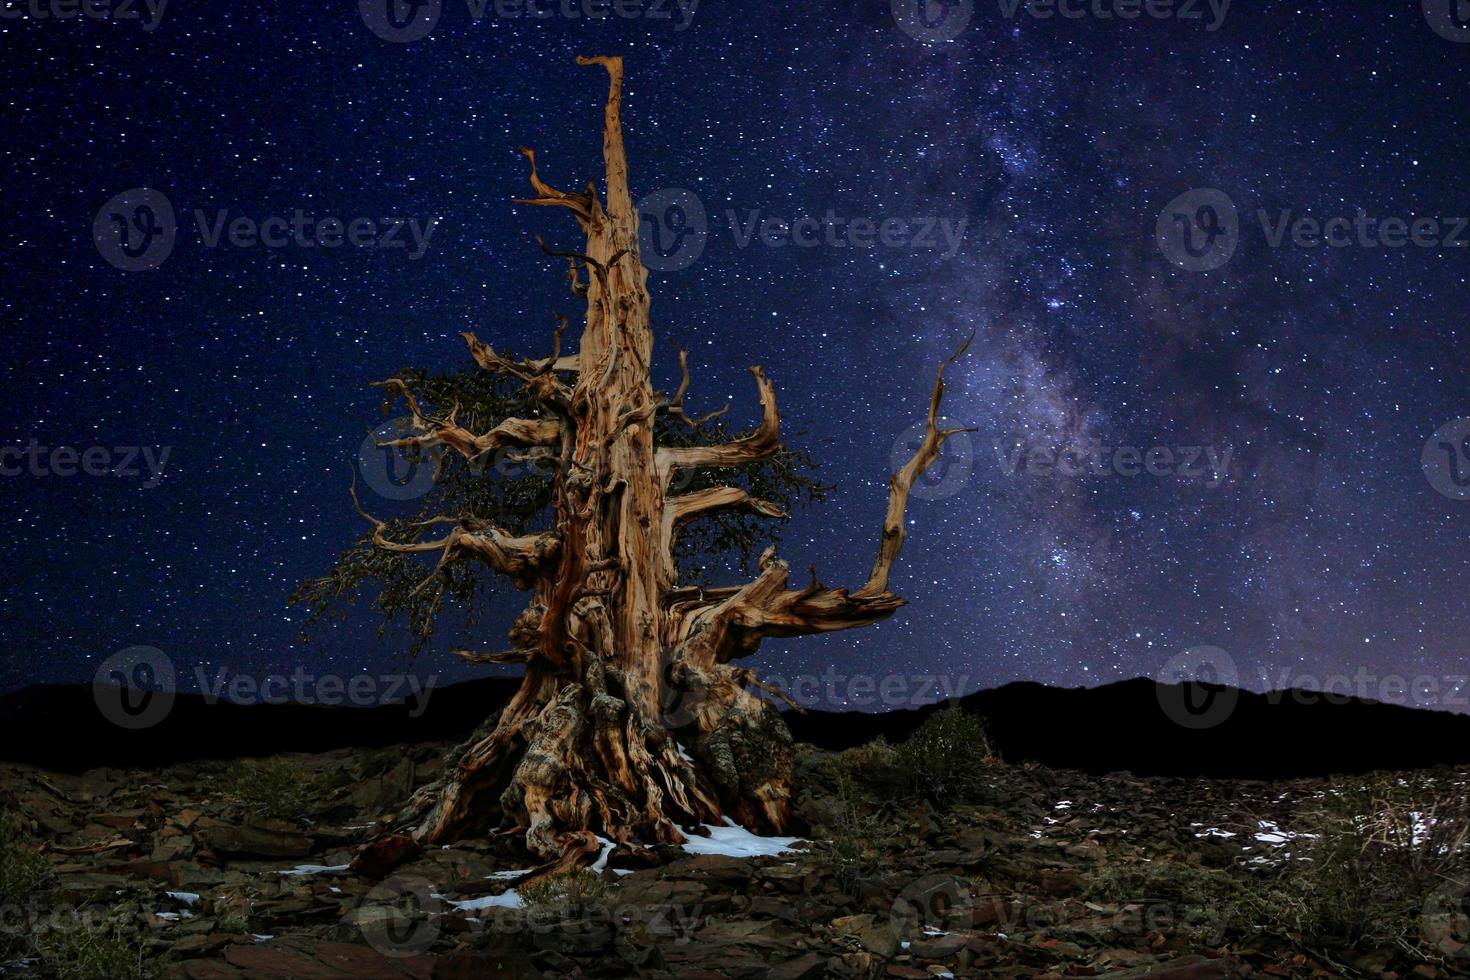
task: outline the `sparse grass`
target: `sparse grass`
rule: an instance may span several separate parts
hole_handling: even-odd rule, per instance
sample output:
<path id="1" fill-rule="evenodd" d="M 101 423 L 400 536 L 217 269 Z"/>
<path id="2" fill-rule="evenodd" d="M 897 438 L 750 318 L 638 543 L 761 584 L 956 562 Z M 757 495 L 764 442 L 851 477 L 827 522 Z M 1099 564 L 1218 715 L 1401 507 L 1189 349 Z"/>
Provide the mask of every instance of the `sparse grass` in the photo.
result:
<path id="1" fill-rule="evenodd" d="M 606 896 L 609 887 L 598 874 L 586 868 L 573 868 L 546 876 L 521 887 L 517 892 L 533 916 L 559 918 L 578 915 L 597 906 Z"/>
<path id="2" fill-rule="evenodd" d="M 897 747 L 895 762 L 904 775 L 912 792 L 940 803 L 964 799 L 982 785 L 983 767 L 992 754 L 982 719 L 955 706 L 932 713 L 912 736 Z"/>
<path id="3" fill-rule="evenodd" d="M 837 787 L 836 794 L 837 816 L 830 840 L 815 842 L 809 853 L 813 863 L 830 871 L 843 891 L 856 898 L 861 881 L 877 876 L 881 872 L 884 852 L 890 836 L 883 820 L 869 812 L 854 773 L 840 766 L 836 771 Z"/>
<path id="4" fill-rule="evenodd" d="M 1268 918 L 1311 949 L 1370 949 L 1388 946 L 1420 950 L 1431 958 L 1435 951 L 1424 946 L 1425 904 L 1438 889 L 1455 883 L 1470 887 L 1470 797 L 1448 777 L 1416 772 L 1350 778 L 1328 789 L 1318 804 L 1304 813 L 1304 829 L 1317 836 L 1304 842 L 1303 861 L 1295 861 L 1268 890 L 1261 905 Z"/>
<path id="5" fill-rule="evenodd" d="M 150 959 L 140 937 L 129 933 L 117 922 L 49 930 L 37 937 L 35 945 L 48 975 L 61 980 L 152 980 L 161 974 L 156 961 Z"/>
<path id="6" fill-rule="evenodd" d="M 229 913 L 218 917 L 216 925 L 217 932 L 234 934 L 247 932 L 249 927 L 249 921 L 247 917 L 238 913 Z"/>
<path id="7" fill-rule="evenodd" d="M 346 778 L 340 771 L 329 769 L 317 770 L 300 760 L 279 756 L 235 765 L 228 777 L 228 796 L 251 814 L 299 822 L 304 820 L 321 807 L 335 789 L 344 784 Z"/>
<path id="8" fill-rule="evenodd" d="M 1104 869 L 1092 878 L 1087 891 L 1088 898 L 1114 903 L 1141 906 L 1136 922 L 1119 922 L 1120 927 L 1162 927 L 1178 929 L 1192 939 L 1212 946 L 1221 944 L 1228 933 L 1248 928 L 1256 919 L 1257 898 L 1247 885 L 1227 871 L 1207 868 L 1176 860 L 1158 860 L 1137 865 L 1115 865 Z"/>
<path id="9" fill-rule="evenodd" d="M 42 885 L 51 875 L 51 864 L 47 858 L 29 847 L 23 838 L 18 817 L 8 810 L 0 810 L 0 903 L 12 903 L 19 902 Z"/>
<path id="10" fill-rule="evenodd" d="M 869 742 L 837 753 L 832 759 L 832 765 L 839 771 L 858 776 L 875 771 L 894 768 L 898 762 L 898 754 L 894 747 L 881 736 Z"/>

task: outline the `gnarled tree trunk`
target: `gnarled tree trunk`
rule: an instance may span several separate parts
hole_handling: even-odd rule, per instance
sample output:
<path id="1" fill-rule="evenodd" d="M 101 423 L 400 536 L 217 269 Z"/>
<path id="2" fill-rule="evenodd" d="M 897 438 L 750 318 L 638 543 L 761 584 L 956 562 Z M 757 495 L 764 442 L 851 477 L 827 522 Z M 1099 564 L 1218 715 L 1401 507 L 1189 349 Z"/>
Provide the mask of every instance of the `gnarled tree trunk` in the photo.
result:
<path id="1" fill-rule="evenodd" d="M 888 590 L 888 574 L 901 545 L 907 492 L 953 431 L 937 427 L 943 366 L 931 399 L 926 438 L 913 460 L 893 477 L 879 552 L 867 583 L 853 593 L 818 583 L 790 589 L 787 565 L 767 549 L 757 579 L 740 587 L 705 589 L 678 586 L 672 548 L 682 525 L 731 507 L 779 517 L 779 509 L 732 486 L 671 495 L 670 485 L 679 470 L 738 466 L 768 458 L 780 449 L 775 391 L 760 367 L 753 367 L 763 418 L 755 433 L 727 444 L 676 448 L 655 446 L 654 423 L 659 412 L 683 418 L 688 375 L 673 398 L 658 397 L 651 386 L 649 301 L 620 125 L 621 58 L 578 58 L 606 69 L 611 81 L 604 119 L 605 206 L 591 181 L 581 193 L 564 193 L 543 182 L 530 149 L 532 204 L 568 209 L 586 238 L 582 251 L 564 253 L 573 290 L 587 300 L 585 324 L 576 354 L 561 355 L 561 330 L 550 358 L 514 362 L 468 333 L 464 335 L 479 367 L 519 379 L 539 401 L 542 418 L 507 420 L 481 436 L 422 412 L 403 384 L 393 382 L 412 412 L 416 433 L 385 445 L 446 446 L 470 458 L 505 447 L 534 447 L 557 454 L 552 527 L 541 535 L 515 536 L 473 518 L 441 518 L 449 533 L 434 540 L 394 541 L 379 521 L 373 542 L 388 551 L 439 553 L 439 564 L 475 559 L 506 573 L 531 596 L 511 630 L 511 651 L 463 655 L 478 662 L 525 664 L 524 685 L 495 721 L 458 750 L 445 778 L 419 792 L 398 819 L 423 843 L 449 842 L 496 826 L 517 834 L 552 867 L 587 861 L 600 850 L 599 837 L 624 844 L 683 843 L 686 831 L 729 817 L 756 831 L 782 831 L 789 819 L 791 738 L 776 709 L 751 691 L 769 689 L 732 661 L 755 652 L 762 638 L 832 631 L 868 624 L 891 615 L 904 601 Z"/>

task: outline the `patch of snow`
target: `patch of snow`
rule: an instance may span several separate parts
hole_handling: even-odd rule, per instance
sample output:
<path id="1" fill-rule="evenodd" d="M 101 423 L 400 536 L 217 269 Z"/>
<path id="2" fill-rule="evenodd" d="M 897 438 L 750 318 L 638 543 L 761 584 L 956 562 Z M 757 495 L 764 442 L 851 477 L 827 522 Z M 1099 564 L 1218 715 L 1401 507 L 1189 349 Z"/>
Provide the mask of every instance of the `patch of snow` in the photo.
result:
<path id="1" fill-rule="evenodd" d="M 342 894 L 342 890 L 336 886 L 329 886 L 330 891 L 335 894 Z"/>
<path id="2" fill-rule="evenodd" d="M 1063 800 L 1058 802 L 1054 805 L 1054 809 L 1058 809 L 1058 810 L 1070 808 L 1073 805 L 1071 800 Z"/>
<path id="3" fill-rule="evenodd" d="M 182 919 L 189 919 L 194 917 L 192 912 L 186 910 L 181 912 L 155 912 L 154 915 L 158 918 L 167 921 L 179 921 Z"/>
<path id="4" fill-rule="evenodd" d="M 622 877 L 634 873 L 635 869 L 612 869 L 617 876 Z"/>
<path id="5" fill-rule="evenodd" d="M 486 909 L 495 907 L 511 909 L 516 909 L 524 907 L 524 903 L 515 890 L 509 890 L 499 895 L 484 896 L 480 898 L 462 901 L 447 900 L 440 894 L 431 894 L 433 898 L 445 900 L 448 905 L 456 909 L 467 911 L 482 911 Z"/>
<path id="6" fill-rule="evenodd" d="M 266 942 L 274 939 L 275 935 L 263 934 L 251 934 L 253 939 L 258 942 Z"/>
<path id="7" fill-rule="evenodd" d="M 736 824 L 726 816 L 726 826 L 704 825 L 710 832 L 709 838 L 691 836 L 682 848 L 688 853 L 740 857 L 775 856 L 792 850 L 802 838 L 762 837 L 754 834 Z M 594 870 L 600 870 L 594 865 Z"/>
<path id="8" fill-rule="evenodd" d="M 1237 836 L 1235 832 L 1227 831 L 1217 827 L 1208 827 L 1201 831 L 1196 832 L 1194 836 L 1198 838 L 1210 837 L 1231 838 Z M 1192 828 L 1203 826 L 1197 823 L 1191 823 Z"/>
<path id="9" fill-rule="evenodd" d="M 326 873 L 340 873 L 348 871 L 351 866 L 347 864 L 330 866 L 306 864 L 307 865 L 299 865 L 292 869 L 277 871 L 281 875 L 306 875 Z"/>
<path id="10" fill-rule="evenodd" d="M 533 869 L 525 869 L 521 870 L 511 870 L 495 872 L 486 876 L 487 879 L 496 880 L 507 880 L 516 878 L 528 873 Z"/>
<path id="11" fill-rule="evenodd" d="M 601 873 L 606 867 L 608 858 L 612 849 L 616 846 L 614 842 L 597 835 L 597 840 L 603 845 L 599 856 L 590 867 L 590 870 L 595 873 Z"/>
<path id="12" fill-rule="evenodd" d="M 199 904 L 201 899 L 199 894 L 177 891 L 166 891 L 166 895 L 179 901 L 183 901 L 186 905 L 193 906 Z"/>
<path id="13" fill-rule="evenodd" d="M 1262 820 L 1259 824 L 1259 828 L 1254 840 L 1274 846 L 1279 846 L 1298 838 L 1312 839 L 1316 836 L 1312 834 L 1284 831 L 1279 828 L 1274 822 Z"/>

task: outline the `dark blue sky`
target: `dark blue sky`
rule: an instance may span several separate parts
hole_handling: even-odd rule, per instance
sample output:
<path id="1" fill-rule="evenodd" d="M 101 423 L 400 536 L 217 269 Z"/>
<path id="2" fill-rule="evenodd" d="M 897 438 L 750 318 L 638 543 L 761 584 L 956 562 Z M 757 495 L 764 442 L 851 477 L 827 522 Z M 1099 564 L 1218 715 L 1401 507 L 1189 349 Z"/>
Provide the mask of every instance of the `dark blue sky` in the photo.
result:
<path id="1" fill-rule="evenodd" d="M 946 414 L 978 429 L 910 508 L 911 536 L 893 584 L 912 604 L 877 629 L 768 645 L 756 665 L 768 673 L 942 673 L 964 689 L 1022 679 L 1079 685 L 1159 672 L 1176 654 L 1205 644 L 1227 651 L 1248 687 L 1359 672 L 1449 678 L 1470 670 L 1470 501 L 1457 499 L 1449 461 L 1470 462 L 1454 431 L 1433 481 L 1420 466 L 1427 439 L 1470 411 L 1465 317 L 1470 248 L 1444 244 L 1469 210 L 1470 45 L 1436 33 L 1418 0 L 1365 4 L 1243 3 L 1215 19 L 1167 19 L 1039 18 L 992 3 L 950 10 L 955 39 L 924 43 L 904 31 L 887 3 L 702 3 L 664 18 L 482 17 L 450 0 L 428 36 L 403 44 L 376 37 L 355 6 L 168 4 L 156 24 L 93 18 L 0 20 L 3 59 L 4 447 L 106 447 L 169 448 L 158 484 L 138 476 L 3 476 L 0 688 L 88 679 L 100 659 L 136 643 L 235 671 L 390 669 L 401 665 L 402 636 L 379 639 L 367 608 L 305 649 L 285 597 L 360 531 L 345 488 L 380 399 L 366 384 L 407 365 L 463 365 L 462 330 L 528 355 L 547 349 L 551 306 L 576 309 L 533 238 L 574 245 L 570 220 L 510 201 L 528 190 L 519 144 L 535 147 L 546 180 L 571 189 L 598 175 L 603 75 L 573 65 L 575 54 L 624 54 L 628 76 L 625 117 L 635 195 L 683 188 L 707 213 L 709 238 L 685 267 L 652 273 L 653 313 L 668 376 L 675 341 L 692 349 L 691 410 L 733 402 L 737 421 L 755 418 L 748 364 L 767 366 L 793 443 L 813 451 L 836 494 L 790 521 L 782 551 L 796 569 L 815 561 L 827 583 L 860 583 L 871 560 L 895 447 L 922 412 L 934 365 L 973 330 L 977 342 L 953 374 Z M 418 259 L 408 248 L 209 246 L 195 219 L 293 217 L 437 222 Z M 93 244 L 93 220 L 113 196 L 143 186 L 160 192 L 178 215 L 173 249 L 150 271 L 116 269 Z M 1279 220 L 1350 218 L 1435 218 L 1433 245 L 1271 243 Z M 1102 473 L 1060 474 L 1012 454 L 1092 443 L 1171 451 L 1169 475 L 1133 471 L 1126 453 Z M 1167 232 L 1183 219 L 1213 248 L 1218 226 L 1190 190 L 1218 189 L 1239 212 L 1229 260 L 1211 272 L 1181 268 Z M 741 241 L 752 220 L 826 219 L 811 248 Z M 1214 451 L 1224 479 L 1178 475 L 1193 446 Z M 484 627 L 494 648 L 517 605 L 509 603 Z M 415 669 L 467 674 L 441 655 Z"/>

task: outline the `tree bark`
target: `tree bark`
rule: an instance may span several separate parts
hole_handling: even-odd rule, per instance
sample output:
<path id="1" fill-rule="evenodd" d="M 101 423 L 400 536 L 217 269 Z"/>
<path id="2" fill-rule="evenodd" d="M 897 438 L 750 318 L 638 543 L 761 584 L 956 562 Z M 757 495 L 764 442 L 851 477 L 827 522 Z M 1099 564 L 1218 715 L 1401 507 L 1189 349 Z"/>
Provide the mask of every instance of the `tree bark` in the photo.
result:
<path id="1" fill-rule="evenodd" d="M 586 239 L 580 252 L 547 252 L 567 260 L 572 288 L 587 304 L 578 352 L 563 357 L 558 329 L 553 354 L 540 360 L 512 361 L 469 333 L 464 337 L 478 366 L 522 381 L 542 406 L 543 418 L 506 420 L 480 436 L 421 411 L 401 381 L 383 383 L 408 401 L 415 433 L 385 446 L 445 446 L 469 458 L 511 446 L 556 450 L 551 529 L 538 535 L 514 536 L 471 518 L 441 518 L 450 531 L 430 540 L 393 541 L 374 517 L 374 542 L 381 549 L 440 554 L 428 584 L 448 563 L 473 559 L 509 575 L 531 598 L 511 629 L 511 651 L 459 654 L 472 662 L 526 664 L 525 682 L 497 719 L 456 750 L 446 777 L 420 791 L 395 821 L 425 843 L 447 842 L 494 828 L 519 835 L 549 869 L 590 861 L 608 843 L 629 846 L 683 842 L 701 826 L 731 818 L 758 832 L 781 832 L 790 820 L 791 737 L 777 710 L 756 691 L 785 697 L 730 661 L 754 653 L 764 637 L 824 632 L 866 625 L 891 615 L 904 601 L 888 589 L 888 573 L 903 541 L 903 517 L 909 489 L 954 431 L 937 427 L 943 365 L 931 400 L 926 438 L 912 461 L 893 477 L 879 554 L 868 582 L 855 593 L 812 583 L 790 590 L 786 565 L 768 548 L 755 581 L 739 587 L 705 590 L 679 587 L 672 550 L 681 526 L 728 508 L 781 517 L 779 509 L 732 486 L 671 495 L 670 486 L 679 470 L 741 466 L 778 452 L 780 421 L 773 387 L 760 367 L 753 367 L 763 418 L 753 434 L 721 446 L 656 447 L 653 428 L 660 412 L 697 426 L 682 409 L 689 373 L 671 399 L 652 390 L 649 300 L 621 128 L 622 59 L 578 58 L 578 64 L 603 66 L 611 80 L 603 121 L 606 205 L 592 181 L 578 194 L 558 191 L 542 180 L 530 149 L 532 205 L 569 209 Z"/>

